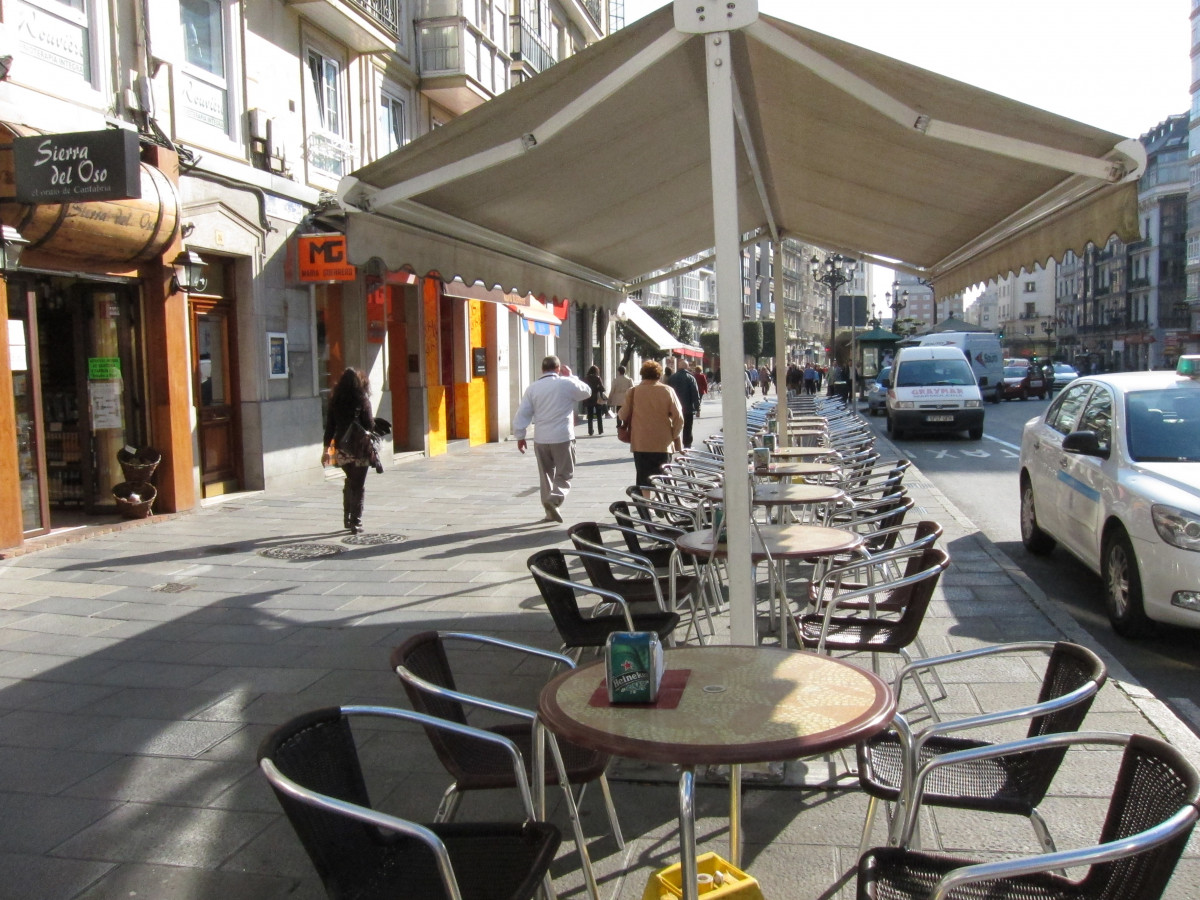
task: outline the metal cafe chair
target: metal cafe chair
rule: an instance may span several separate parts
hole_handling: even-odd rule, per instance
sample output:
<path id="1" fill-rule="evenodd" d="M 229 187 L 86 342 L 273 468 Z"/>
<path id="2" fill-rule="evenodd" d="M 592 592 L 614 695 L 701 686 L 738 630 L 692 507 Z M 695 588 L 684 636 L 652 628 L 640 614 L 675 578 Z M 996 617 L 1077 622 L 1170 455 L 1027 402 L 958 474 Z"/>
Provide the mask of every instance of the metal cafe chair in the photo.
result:
<path id="1" fill-rule="evenodd" d="M 573 668 L 574 662 L 561 654 L 489 636 L 460 632 L 425 631 L 411 636 L 392 650 L 391 662 L 414 709 L 425 714 L 466 725 L 469 709 L 487 710 L 511 721 L 485 728 L 512 741 L 521 752 L 528 779 L 533 788 L 537 815 L 545 819 L 545 786 L 561 786 L 589 892 L 598 900 L 598 889 L 577 806 L 588 783 L 599 782 L 612 834 L 620 850 L 625 846 L 605 772 L 609 756 L 557 739 L 542 726 L 534 710 L 459 690 L 446 645 L 484 646 L 514 657 L 537 657 Z M 514 788 L 512 769 L 497 748 L 441 729 L 426 729 L 426 734 L 444 767 L 454 780 L 444 794 L 434 821 L 452 821 L 464 792 Z M 545 767 L 545 747 L 551 749 L 553 768 Z M 572 786 L 579 787 L 579 797 L 573 793 Z"/>
<path id="2" fill-rule="evenodd" d="M 664 643 L 668 643 L 680 620 L 678 613 L 666 610 L 634 614 L 622 594 L 601 589 L 572 579 L 567 558 L 580 556 L 579 551 L 568 551 L 550 547 L 528 557 L 527 565 L 559 633 L 564 651 L 573 651 L 576 661 L 584 649 L 602 650 L 609 634 L 615 631 L 648 631 L 656 633 Z M 580 606 L 580 597 L 589 595 L 598 599 L 586 615 Z M 614 608 L 619 612 L 612 613 L 605 611 Z"/>
<path id="3" fill-rule="evenodd" d="M 536 819 L 520 751 L 506 737 L 411 711 L 373 706 L 344 706 L 312 710 L 281 725 L 265 737 L 258 751 L 258 763 L 319 875 L 329 898 L 355 897 L 364 900 L 388 900 L 399 897 L 443 897 L 452 900 L 487 900 L 498 897 L 528 900 L 541 890 L 546 898 L 555 898 L 549 870 L 562 837 L 557 827 Z M 350 722 L 351 717 L 397 720 L 455 733 L 463 738 L 486 743 L 507 759 L 526 814 L 522 822 L 442 823 L 421 824 L 372 809 Z"/>
<path id="4" fill-rule="evenodd" d="M 972 661 L 1036 653 L 1049 656 L 1037 698 L 1033 704 L 932 723 L 914 731 L 904 717 L 898 713 L 892 728 L 858 746 L 860 785 L 871 798 L 859 853 L 865 852 L 879 801 L 898 803 L 901 811 L 909 805 L 916 771 L 932 759 L 963 750 L 989 746 L 993 742 L 961 733 L 1028 719 L 1027 737 L 1078 730 L 1107 676 L 1105 665 L 1095 653 L 1074 643 L 1042 641 L 995 645 L 912 662 L 902 668 L 893 681 L 898 698 L 907 679 L 922 673 Z M 1055 845 L 1038 809 L 1065 754 L 1065 748 L 1053 748 L 1037 753 L 989 757 L 963 764 L 935 768 L 924 782 L 924 804 L 1027 816 L 1044 852 L 1055 852 Z M 893 817 L 892 843 L 897 841 L 904 815 L 899 812 Z"/>
<path id="5" fill-rule="evenodd" d="M 689 623 L 683 638 L 685 642 L 694 630 L 698 641 L 704 641 L 698 616 L 702 608 L 706 618 L 710 635 L 715 633 L 709 603 L 704 591 L 704 582 L 700 575 L 684 572 L 677 553 L 665 576 L 658 573 L 652 560 L 604 543 L 604 531 L 621 533 L 619 526 L 582 521 L 569 527 L 567 532 L 577 550 L 581 551 L 580 560 L 591 582 L 595 587 L 621 594 L 629 604 L 655 603 L 658 607 L 678 612 L 685 608 L 689 611 Z M 622 578 L 612 567 L 623 563 L 628 574 Z"/>
<path id="6" fill-rule="evenodd" d="M 1180 751 L 1162 740 L 1142 735 L 1079 732 L 1051 734 L 1010 743 L 959 751 L 930 760 L 916 776 L 913 802 L 907 813 L 906 830 L 919 813 L 925 785 L 937 767 L 969 764 L 995 757 L 1090 745 L 1124 747 L 1122 759 L 1098 842 L 1092 846 L 1013 859 L 985 862 L 926 853 L 901 847 L 874 848 L 860 858 L 857 873 L 858 900 L 1068 900 L 1158 900 L 1166 888 L 1200 813 L 1200 777 Z M 1057 873 L 1086 865 L 1088 870 L 1078 881 Z"/>

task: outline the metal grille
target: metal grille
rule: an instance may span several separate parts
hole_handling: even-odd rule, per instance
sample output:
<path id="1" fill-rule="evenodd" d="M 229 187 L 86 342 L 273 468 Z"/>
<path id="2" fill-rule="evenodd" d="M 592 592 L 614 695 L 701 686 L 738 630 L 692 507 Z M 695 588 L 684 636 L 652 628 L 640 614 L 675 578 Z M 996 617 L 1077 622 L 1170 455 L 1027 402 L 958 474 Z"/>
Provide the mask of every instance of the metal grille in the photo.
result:
<path id="1" fill-rule="evenodd" d="M 157 592 L 170 593 L 180 593 L 191 589 L 193 585 L 171 582 L 156 584 L 149 589 Z"/>
<path id="2" fill-rule="evenodd" d="M 386 544 L 389 543 L 399 543 L 407 540 L 406 535 L 396 534 L 382 533 L 380 534 L 360 534 L 347 536 L 342 539 L 342 543 L 349 545 L 365 546 Z"/>
<path id="3" fill-rule="evenodd" d="M 301 561 L 336 555 L 343 552 L 343 548 L 333 544 L 321 543 L 301 543 L 270 548 L 265 550 L 259 551 L 259 555 L 270 558 L 294 561 Z"/>

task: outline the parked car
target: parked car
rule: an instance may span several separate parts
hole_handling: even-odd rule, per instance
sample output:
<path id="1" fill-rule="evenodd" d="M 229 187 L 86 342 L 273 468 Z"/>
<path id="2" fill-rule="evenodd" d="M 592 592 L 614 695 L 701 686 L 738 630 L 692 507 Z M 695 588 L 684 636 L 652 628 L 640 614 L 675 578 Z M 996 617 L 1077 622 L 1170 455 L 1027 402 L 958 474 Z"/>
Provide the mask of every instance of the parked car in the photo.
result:
<path id="1" fill-rule="evenodd" d="M 1032 366 L 1005 366 L 1003 370 L 1003 377 L 1001 387 L 1001 396 L 1006 400 L 1017 398 L 1024 400 L 1036 395 L 1039 399 L 1044 399 L 1049 395 L 1050 389 L 1047 381 L 1041 370 Z"/>
<path id="2" fill-rule="evenodd" d="M 1080 378 L 1069 384 L 1041 415 L 1024 425 L 1020 458 L 1020 522 L 1023 545 L 1033 553 L 1047 554 L 1059 543 L 1102 577 L 1108 615 L 1116 632 L 1131 637 L 1150 633 L 1154 621 L 1200 628 L 1200 356 L 1182 358 L 1177 372 L 1120 373 Z"/>
<path id="3" fill-rule="evenodd" d="M 875 377 L 868 382 L 867 397 L 869 415 L 873 416 L 885 413 L 888 384 L 892 370 L 891 366 L 884 366 Z"/>
<path id="4" fill-rule="evenodd" d="M 1061 363 L 1055 363 L 1053 366 L 1054 373 L 1053 382 L 1051 386 L 1052 391 L 1056 391 L 1064 387 L 1079 377 L 1078 371 L 1073 367 L 1067 364 Z"/>

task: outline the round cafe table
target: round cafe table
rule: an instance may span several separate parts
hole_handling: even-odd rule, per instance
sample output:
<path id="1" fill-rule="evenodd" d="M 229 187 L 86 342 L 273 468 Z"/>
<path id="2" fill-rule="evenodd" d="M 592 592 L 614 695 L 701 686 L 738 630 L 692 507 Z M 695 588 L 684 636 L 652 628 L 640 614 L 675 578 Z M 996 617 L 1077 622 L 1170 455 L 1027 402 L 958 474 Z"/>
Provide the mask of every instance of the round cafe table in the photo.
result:
<path id="1" fill-rule="evenodd" d="M 757 525 L 751 529 L 751 563 L 774 561 L 776 569 L 769 569 L 778 607 L 778 628 L 781 646 L 787 647 L 787 629 L 782 619 L 788 610 L 783 569 L 789 559 L 818 560 L 823 557 L 858 551 L 864 544 L 863 536 L 852 531 L 816 525 L 792 524 L 788 525 Z M 681 553 L 708 560 L 707 566 L 711 567 L 714 559 L 727 556 L 727 545 L 723 542 L 714 542 L 713 529 L 700 529 L 677 536 L 675 542 Z M 774 627 L 777 620 L 775 604 L 770 607 L 770 626 Z"/>
<path id="2" fill-rule="evenodd" d="M 827 478 L 836 475 L 840 470 L 839 466 L 829 463 L 803 462 L 772 462 L 766 468 L 752 467 L 751 471 L 753 475 L 760 477 L 780 478 L 799 477 Z"/>
<path id="3" fill-rule="evenodd" d="M 711 645 L 666 649 L 664 687 L 655 704 L 609 704 L 602 660 L 561 674 L 543 687 L 538 704 L 539 717 L 553 733 L 578 745 L 618 756 L 680 765 L 679 807 L 682 883 L 686 900 L 698 900 L 694 807 L 695 769 L 697 765 L 730 764 L 730 862 L 740 866 L 741 822 L 740 765 L 789 760 L 852 746 L 886 728 L 895 713 L 896 701 L 890 686 L 876 675 L 844 661 L 807 652 L 760 647 Z"/>
<path id="4" fill-rule="evenodd" d="M 771 451 L 771 458 L 787 461 L 802 461 L 826 458 L 840 458 L 840 452 L 830 447 L 791 446 L 787 447 L 777 447 Z"/>
<path id="5" fill-rule="evenodd" d="M 756 507 L 764 507 L 768 509 L 783 507 L 804 506 L 818 507 L 841 501 L 845 496 L 844 491 L 834 485 L 820 484 L 788 484 L 773 482 L 753 485 L 752 505 Z M 724 503 L 723 487 L 715 487 L 705 493 L 706 498 L 715 503 Z"/>

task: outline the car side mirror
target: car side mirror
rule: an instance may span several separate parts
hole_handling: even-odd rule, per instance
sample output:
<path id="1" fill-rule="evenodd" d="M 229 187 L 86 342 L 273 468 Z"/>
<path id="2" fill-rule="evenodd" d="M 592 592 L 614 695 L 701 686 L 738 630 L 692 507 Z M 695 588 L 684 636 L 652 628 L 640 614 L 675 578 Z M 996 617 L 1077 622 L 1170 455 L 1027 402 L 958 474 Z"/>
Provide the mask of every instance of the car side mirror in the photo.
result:
<path id="1" fill-rule="evenodd" d="M 1108 449 L 1101 447 L 1096 433 L 1092 431 L 1074 431 L 1065 436 L 1062 443 L 1062 448 L 1064 452 L 1097 457 L 1105 459 L 1109 458 L 1110 453 Z"/>

